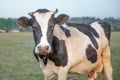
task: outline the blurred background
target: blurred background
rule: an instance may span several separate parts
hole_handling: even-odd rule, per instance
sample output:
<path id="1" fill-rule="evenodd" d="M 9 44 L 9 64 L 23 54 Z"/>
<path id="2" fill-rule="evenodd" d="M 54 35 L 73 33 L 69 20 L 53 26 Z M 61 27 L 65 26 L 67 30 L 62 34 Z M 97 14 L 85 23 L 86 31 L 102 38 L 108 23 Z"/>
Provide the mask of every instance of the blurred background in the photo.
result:
<path id="1" fill-rule="evenodd" d="M 43 76 L 41 71 L 35 58 L 34 59 L 33 51 L 34 45 L 31 27 L 25 28 L 23 28 L 17 24 L 16 19 L 22 16 L 25 16 L 29 18 L 28 12 L 32 12 L 37 10 L 38 9 L 42 9 L 44 8 L 52 11 L 56 9 L 59 9 L 58 14 L 56 14 L 56 16 L 62 13 L 66 14 L 70 16 L 70 18 L 68 22 L 83 23 L 90 23 L 94 21 L 106 21 L 110 23 L 112 28 L 111 41 L 111 58 L 113 69 L 113 76 L 114 80 L 119 80 L 120 78 L 120 30 L 120 0 L 0 0 L 0 80 L 43 80 Z M 74 79 L 72 80 L 87 80 L 87 75 L 83 75 L 69 74 L 68 76 L 68 80 L 72 78 Z M 98 80 L 101 80 L 101 78 L 99 75 Z M 57 80 L 56 78 L 53 80 Z"/>
<path id="2" fill-rule="evenodd" d="M 84 23 L 89 23 L 97 20 L 101 20 L 108 21 L 112 26 L 112 30 L 116 31 L 120 31 L 120 9 L 119 11 L 120 5 L 120 0 L 87 0 L 70 0 L 72 1 L 66 0 L 47 0 L 19 0 L 21 1 L 15 0 L 0 0 L 1 3 L 0 8 L 0 29 L 5 30 L 7 32 L 14 30 L 14 29 L 19 32 L 19 30 L 22 31 L 27 31 L 21 28 L 17 25 L 16 20 L 17 18 L 22 16 L 31 17 L 29 16 L 28 16 L 28 12 L 32 12 L 38 10 L 36 9 L 41 9 L 45 8 L 51 10 L 51 11 L 56 9 L 56 7 L 59 11 L 58 14 L 64 13 L 65 14 L 69 15 L 70 17 L 69 21 L 71 22 Z M 27 30 L 28 32 L 28 29 Z"/>

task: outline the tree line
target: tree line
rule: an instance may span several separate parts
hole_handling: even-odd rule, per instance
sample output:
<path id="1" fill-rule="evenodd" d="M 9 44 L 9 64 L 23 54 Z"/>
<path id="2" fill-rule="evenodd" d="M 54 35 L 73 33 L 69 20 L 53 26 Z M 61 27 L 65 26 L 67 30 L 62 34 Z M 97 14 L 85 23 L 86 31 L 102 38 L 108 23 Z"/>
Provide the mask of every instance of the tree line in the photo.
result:
<path id="1" fill-rule="evenodd" d="M 77 23 L 83 23 L 88 24 L 95 21 L 105 21 L 111 24 L 112 30 L 115 31 L 120 31 L 120 19 L 116 19 L 112 17 L 102 19 L 93 17 L 73 17 L 71 18 L 70 18 L 68 22 Z M 2 29 L 6 31 L 7 31 L 12 27 L 20 27 L 20 31 L 31 31 L 31 28 L 26 28 L 26 29 L 21 27 L 18 25 L 16 20 L 18 19 L 15 18 L 0 18 L 0 29 Z"/>
<path id="2" fill-rule="evenodd" d="M 70 19 L 69 22 L 78 23 L 82 23 L 89 24 L 95 21 L 103 21 L 107 22 L 111 25 L 112 29 L 112 31 L 120 31 L 120 19 L 116 19 L 112 17 L 105 18 L 103 19 L 92 17 L 80 17 L 82 18 L 76 17 L 74 17 Z"/>
<path id="3" fill-rule="evenodd" d="M 6 30 L 6 31 L 10 29 L 12 27 L 18 27 L 18 25 L 16 21 L 16 18 L 0 18 L 0 29 Z"/>

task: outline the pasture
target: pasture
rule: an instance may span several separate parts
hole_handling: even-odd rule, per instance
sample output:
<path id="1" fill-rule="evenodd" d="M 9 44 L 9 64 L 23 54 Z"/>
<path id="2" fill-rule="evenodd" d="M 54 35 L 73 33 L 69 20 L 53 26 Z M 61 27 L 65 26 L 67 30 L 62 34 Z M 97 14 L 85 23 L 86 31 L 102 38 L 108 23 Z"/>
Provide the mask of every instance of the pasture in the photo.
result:
<path id="1" fill-rule="evenodd" d="M 36 59 L 35 58 L 33 54 L 34 42 L 33 38 L 32 33 L 0 33 L 0 80 L 43 80 L 43 76 Z M 120 80 L 120 32 L 112 32 L 111 39 L 111 57 L 113 69 L 113 76 L 114 80 Z M 68 76 L 68 80 L 71 80 L 69 79 L 74 78 L 76 80 L 87 80 L 87 75 L 83 75 L 69 74 Z M 98 80 L 102 80 L 101 79 L 100 75 Z M 57 78 L 53 79 L 56 80 L 56 79 Z"/>

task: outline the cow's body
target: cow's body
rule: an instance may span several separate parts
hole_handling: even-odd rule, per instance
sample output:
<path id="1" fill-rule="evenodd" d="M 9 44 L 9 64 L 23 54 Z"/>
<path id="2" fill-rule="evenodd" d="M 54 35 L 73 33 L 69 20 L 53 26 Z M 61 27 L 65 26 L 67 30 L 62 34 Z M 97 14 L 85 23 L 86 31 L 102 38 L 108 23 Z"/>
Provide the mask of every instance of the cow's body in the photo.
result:
<path id="1" fill-rule="evenodd" d="M 55 66 L 55 62 L 48 59 L 47 67 L 43 68 L 43 72 L 47 72 L 45 73 L 46 75 L 49 71 L 52 72 L 48 75 L 51 75 L 55 73 L 57 74 L 62 71 L 62 73 L 62 75 L 64 71 L 73 73 L 77 73 L 81 74 L 84 73 L 88 73 L 93 74 L 92 76 L 96 75 L 96 73 L 101 72 L 103 68 L 103 60 L 108 58 L 109 56 L 110 58 L 110 53 L 103 52 L 106 51 L 110 52 L 109 51 L 109 38 L 106 36 L 105 35 L 104 29 L 103 29 L 101 24 L 98 23 L 100 22 L 95 22 L 90 25 L 92 26 L 79 25 L 80 28 L 85 27 L 92 27 L 96 32 L 92 32 L 94 33 L 93 35 L 89 28 L 88 28 L 86 33 L 81 32 L 80 30 L 73 26 L 71 26 L 71 27 L 65 24 L 61 26 L 62 27 L 70 32 L 70 33 L 67 32 L 60 28 L 60 26 L 58 25 L 55 26 L 54 32 L 54 36 L 58 38 L 60 40 L 64 40 L 66 49 L 67 49 L 67 56 L 69 57 L 66 57 L 63 59 L 67 58 L 67 63 L 66 65 L 62 64 L 57 65 L 57 63 Z M 96 47 L 95 47 L 90 39 L 91 36 L 87 36 L 86 34 L 90 34 L 91 33 L 95 39 L 97 43 L 98 46 L 96 50 Z M 111 27 L 107 26 L 105 27 L 109 27 L 109 28 Z M 94 34 L 97 33 L 96 36 Z M 107 23 L 102 23 L 105 24 Z M 109 32 L 108 35 L 110 34 Z M 63 60 L 62 58 L 61 61 Z M 89 56 L 89 60 L 88 58 Z M 67 36 L 68 35 L 70 36 Z M 106 56 L 103 56 L 104 55 Z M 59 66 L 60 65 L 62 66 Z M 62 67 L 62 70 L 61 69 Z"/>
<path id="2" fill-rule="evenodd" d="M 66 80 L 67 74 L 68 72 L 81 74 L 85 73 L 88 74 L 88 79 L 91 80 L 95 80 L 97 77 L 97 73 L 102 71 L 104 67 L 104 71 L 106 75 L 107 80 L 112 80 L 112 69 L 110 61 L 110 49 L 109 45 L 110 35 L 111 30 L 109 24 L 105 22 L 95 22 L 91 24 L 76 24 L 72 23 L 56 24 L 54 26 L 53 34 L 51 46 L 52 51 L 49 52 L 49 54 L 43 55 L 43 51 L 42 54 L 37 53 L 37 48 L 40 49 L 42 49 L 38 46 L 43 43 L 37 42 L 37 40 L 34 40 L 38 43 L 35 43 L 37 47 L 35 50 L 37 54 L 35 54 L 35 56 L 39 62 L 43 72 L 45 79 L 45 80 L 49 80 L 53 78 L 55 74 L 58 74 L 58 80 Z M 41 51 L 44 49 L 44 51 L 48 51 L 48 47 L 45 46 Z M 43 38 L 44 40 L 44 35 Z M 46 43 L 47 44 L 50 42 Z M 42 42 L 44 43 L 46 42 Z M 39 24 L 39 21 L 38 22 Z M 34 34 L 35 36 L 35 33 Z"/>

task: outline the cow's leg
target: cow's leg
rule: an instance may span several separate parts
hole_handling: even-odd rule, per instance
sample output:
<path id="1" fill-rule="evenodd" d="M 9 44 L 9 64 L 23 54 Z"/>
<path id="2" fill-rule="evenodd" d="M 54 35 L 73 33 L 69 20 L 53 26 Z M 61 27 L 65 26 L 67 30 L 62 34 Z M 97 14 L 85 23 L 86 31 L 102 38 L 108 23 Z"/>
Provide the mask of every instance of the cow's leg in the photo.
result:
<path id="1" fill-rule="evenodd" d="M 96 72 L 91 72 L 89 73 L 88 74 L 88 80 L 96 80 L 98 75 L 98 73 Z"/>
<path id="2" fill-rule="evenodd" d="M 54 78 L 55 74 L 50 68 L 46 67 L 43 69 L 44 79 L 45 80 L 52 80 L 50 79 Z"/>
<path id="3" fill-rule="evenodd" d="M 88 80 L 94 80 L 94 77 L 89 74 L 88 75 Z"/>
<path id="4" fill-rule="evenodd" d="M 68 68 L 64 67 L 60 67 L 58 74 L 58 80 L 67 80 L 67 78 Z"/>
<path id="5" fill-rule="evenodd" d="M 104 68 L 101 73 L 102 77 L 102 80 L 105 80 L 104 72 Z"/>
<path id="6" fill-rule="evenodd" d="M 44 76 L 44 80 L 52 80 L 50 79 L 54 78 L 55 75 L 56 74 L 51 71 L 46 69 L 44 69 L 43 72 Z"/>
<path id="7" fill-rule="evenodd" d="M 45 74 L 44 75 L 44 80 L 52 80 L 55 76 L 55 74 L 49 75 L 49 76 Z"/>
<path id="8" fill-rule="evenodd" d="M 102 59 L 103 61 L 103 65 L 106 76 L 107 80 L 113 80 L 112 75 L 112 68 L 110 58 L 110 48 L 108 44 L 105 49 L 104 48 L 102 55 L 103 59 Z"/>

